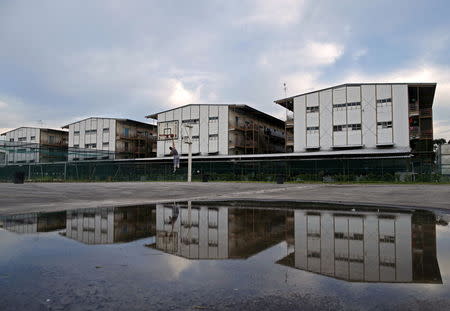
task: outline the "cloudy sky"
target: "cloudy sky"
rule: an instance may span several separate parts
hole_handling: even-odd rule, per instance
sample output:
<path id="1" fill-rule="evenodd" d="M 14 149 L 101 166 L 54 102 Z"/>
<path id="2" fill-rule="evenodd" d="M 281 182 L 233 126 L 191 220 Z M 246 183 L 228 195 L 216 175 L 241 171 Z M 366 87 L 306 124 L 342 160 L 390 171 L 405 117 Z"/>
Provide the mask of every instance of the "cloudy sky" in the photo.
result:
<path id="1" fill-rule="evenodd" d="M 369 1 L 224 0 L 188 1 L 112 0 L 106 1 L 46 1 L 0 0 L 0 130 L 24 126 L 60 127 L 81 118 L 92 116 L 123 117 L 144 121 L 145 115 L 183 104 L 198 103 L 243 103 L 280 117 L 284 112 L 272 101 L 285 96 L 282 85 L 286 81 L 288 96 L 345 82 L 438 82 L 434 108 L 435 137 L 450 137 L 450 1 L 377 0 Z"/>

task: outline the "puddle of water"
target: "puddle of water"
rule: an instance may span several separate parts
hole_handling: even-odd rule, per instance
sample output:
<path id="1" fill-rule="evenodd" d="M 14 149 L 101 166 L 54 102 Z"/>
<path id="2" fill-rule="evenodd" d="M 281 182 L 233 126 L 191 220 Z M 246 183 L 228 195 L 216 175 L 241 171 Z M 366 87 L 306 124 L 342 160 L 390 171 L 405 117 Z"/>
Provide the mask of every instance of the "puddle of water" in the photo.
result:
<path id="1" fill-rule="evenodd" d="M 52 213 L 37 213 L 0 217 L 0 310 L 90 309 L 175 310 L 179 309 L 258 310 L 327 309 L 332 310 L 347 309 L 446 309 L 450 303 L 450 233 L 447 225 L 448 215 L 423 210 L 357 207 L 287 203 L 247 202 L 188 202 L 180 204 L 162 204 L 128 207 L 89 209 Z"/>

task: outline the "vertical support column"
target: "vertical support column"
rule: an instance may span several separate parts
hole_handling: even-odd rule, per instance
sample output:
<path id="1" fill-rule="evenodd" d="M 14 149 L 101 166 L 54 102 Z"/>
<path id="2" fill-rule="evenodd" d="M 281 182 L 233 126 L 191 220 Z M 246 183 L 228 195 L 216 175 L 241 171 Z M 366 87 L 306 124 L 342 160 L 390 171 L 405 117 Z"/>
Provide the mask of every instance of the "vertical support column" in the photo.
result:
<path id="1" fill-rule="evenodd" d="M 190 125 L 189 128 L 189 141 L 187 142 L 188 144 L 188 182 L 191 182 L 192 180 L 192 125 Z"/>

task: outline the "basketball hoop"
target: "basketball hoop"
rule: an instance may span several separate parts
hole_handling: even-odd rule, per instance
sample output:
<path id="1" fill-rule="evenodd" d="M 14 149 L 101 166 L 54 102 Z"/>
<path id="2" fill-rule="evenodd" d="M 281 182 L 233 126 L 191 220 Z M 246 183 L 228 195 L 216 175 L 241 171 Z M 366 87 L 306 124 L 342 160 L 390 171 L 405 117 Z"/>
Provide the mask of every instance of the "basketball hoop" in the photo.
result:
<path id="1" fill-rule="evenodd" d="M 175 134 L 159 134 L 158 136 L 158 140 L 173 140 L 175 138 Z"/>

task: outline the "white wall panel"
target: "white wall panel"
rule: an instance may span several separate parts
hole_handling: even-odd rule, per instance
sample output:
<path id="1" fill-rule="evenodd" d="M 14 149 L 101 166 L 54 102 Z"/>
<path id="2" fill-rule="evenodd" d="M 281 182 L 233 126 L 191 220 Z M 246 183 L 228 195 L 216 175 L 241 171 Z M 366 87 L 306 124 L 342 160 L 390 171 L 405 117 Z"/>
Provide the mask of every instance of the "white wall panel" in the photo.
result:
<path id="1" fill-rule="evenodd" d="M 339 104 L 346 103 L 346 87 L 341 87 L 339 88 L 334 88 L 333 91 L 333 104 Z"/>
<path id="2" fill-rule="evenodd" d="M 208 153 L 208 144 L 209 122 L 209 106 L 203 105 L 198 109 L 200 109 L 199 116 L 199 138 L 200 146 L 199 153 L 203 155 Z"/>
<path id="3" fill-rule="evenodd" d="M 332 114 L 332 90 L 327 90 L 320 92 L 320 101 L 319 99 L 320 105 L 320 146 L 322 150 L 330 150 L 332 147 L 333 123 Z"/>
<path id="4" fill-rule="evenodd" d="M 307 127 L 318 127 L 319 125 L 319 113 L 317 112 L 313 112 L 315 113 L 307 113 L 306 116 L 307 123 Z"/>
<path id="5" fill-rule="evenodd" d="M 334 132 L 333 137 L 333 146 L 343 146 L 347 145 L 347 131 L 345 128 L 344 130 L 336 132 Z"/>
<path id="6" fill-rule="evenodd" d="M 347 107 L 347 124 L 361 124 L 361 107 L 359 106 L 354 106 L 350 107 Z"/>
<path id="7" fill-rule="evenodd" d="M 409 148 L 409 131 L 408 108 L 408 85 L 393 85 L 392 99 L 393 105 L 393 128 L 394 142 L 396 147 Z"/>
<path id="8" fill-rule="evenodd" d="M 379 103 L 377 106 L 377 122 L 380 122 L 393 121 L 392 118 L 392 103 Z"/>
<path id="9" fill-rule="evenodd" d="M 391 92 L 391 85 L 389 84 L 380 84 L 376 86 L 377 98 L 378 99 L 385 99 L 390 98 L 392 97 Z"/>
<path id="10" fill-rule="evenodd" d="M 376 140 L 377 127 L 376 114 L 376 106 L 375 85 L 362 85 L 362 127 L 363 145 L 367 148 L 376 148 L 377 141 Z"/>
<path id="11" fill-rule="evenodd" d="M 306 106 L 309 107 L 314 107 L 319 106 L 319 97 L 318 92 L 313 92 L 315 93 L 307 94 L 306 97 Z"/>
<path id="12" fill-rule="evenodd" d="M 359 86 L 348 86 L 347 89 L 347 102 L 351 103 L 354 102 L 360 102 L 361 100 L 360 91 L 361 93 L 361 87 Z"/>
<path id="13" fill-rule="evenodd" d="M 333 125 L 346 125 L 347 123 L 347 115 L 346 108 L 344 107 L 340 107 L 338 108 L 334 108 L 333 111 Z"/>
<path id="14" fill-rule="evenodd" d="M 294 123 L 294 152 L 304 152 L 306 147 L 306 116 L 305 96 L 294 97 L 294 118 L 295 122 Z"/>
<path id="15" fill-rule="evenodd" d="M 378 126 L 377 133 L 378 138 L 377 141 L 378 144 L 391 144 L 393 141 L 393 135 L 392 128 L 382 128 L 382 126 Z"/>
<path id="16" fill-rule="evenodd" d="M 362 143 L 362 137 L 361 130 L 356 130 L 348 129 L 347 133 L 348 137 L 348 145 L 361 145 Z"/>
<path id="17" fill-rule="evenodd" d="M 228 121 L 228 106 L 223 105 L 225 106 L 219 106 L 219 122 L 218 126 L 219 134 L 219 154 L 223 155 L 227 155 L 228 153 Z"/>
<path id="18" fill-rule="evenodd" d="M 319 132 L 317 131 L 312 131 L 314 132 L 310 134 L 308 132 L 306 136 L 307 147 L 310 148 L 317 148 L 320 146 L 319 141 Z"/>
<path id="19" fill-rule="evenodd" d="M 294 254 L 295 262 L 295 267 L 301 269 L 307 269 L 307 259 L 308 261 L 307 254 L 307 219 L 306 212 L 302 210 L 295 210 L 294 213 L 295 229 L 294 233 L 295 237 L 295 256 Z"/>

